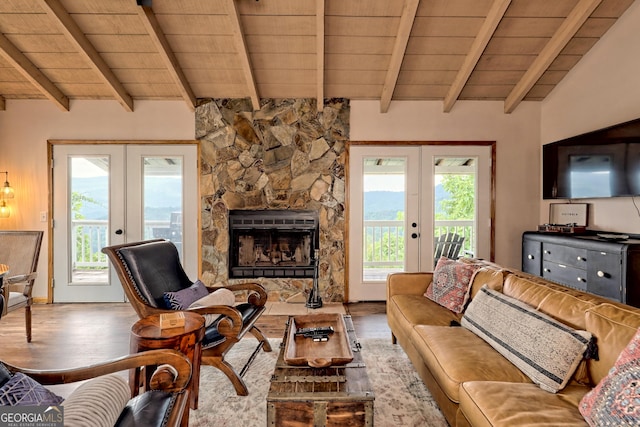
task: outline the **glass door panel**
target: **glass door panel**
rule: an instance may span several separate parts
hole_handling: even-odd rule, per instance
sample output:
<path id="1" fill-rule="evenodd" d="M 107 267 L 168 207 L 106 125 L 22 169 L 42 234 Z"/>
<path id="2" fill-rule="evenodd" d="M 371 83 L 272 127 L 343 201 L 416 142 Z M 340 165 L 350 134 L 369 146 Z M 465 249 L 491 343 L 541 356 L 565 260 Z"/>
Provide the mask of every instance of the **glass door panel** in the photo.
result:
<path id="1" fill-rule="evenodd" d="M 363 190 L 363 257 L 362 273 L 364 281 L 385 281 L 389 273 L 404 271 L 405 267 L 405 243 L 406 233 L 405 226 L 406 190 L 406 175 L 407 163 L 405 158 L 383 158 L 377 157 L 364 157 Z"/>
<path id="2" fill-rule="evenodd" d="M 454 234 L 462 238 L 462 244 L 458 252 L 452 256 L 473 256 L 476 252 L 476 220 L 477 168 L 478 160 L 477 156 L 452 157 L 436 156 L 434 160 L 435 171 L 434 180 L 434 236 L 436 240 L 443 236 Z M 445 250 L 449 248 L 445 245 Z"/>
<path id="3" fill-rule="evenodd" d="M 146 157 L 142 158 L 143 168 L 143 192 L 144 204 L 143 209 L 144 239 L 161 238 L 172 241 L 176 246 L 182 259 L 182 237 L 183 233 L 182 224 L 183 178 L 182 174 L 183 168 L 183 158 L 178 156 L 166 157 Z"/>
<path id="4" fill-rule="evenodd" d="M 84 283 L 107 284 L 108 280 L 108 268 L 106 255 L 101 252 L 101 248 L 107 244 L 108 232 L 109 205 L 110 201 L 109 194 L 110 185 L 109 181 L 109 169 L 110 158 L 106 156 L 79 156 L 70 158 L 70 186 L 69 209 L 71 213 L 71 283 Z"/>

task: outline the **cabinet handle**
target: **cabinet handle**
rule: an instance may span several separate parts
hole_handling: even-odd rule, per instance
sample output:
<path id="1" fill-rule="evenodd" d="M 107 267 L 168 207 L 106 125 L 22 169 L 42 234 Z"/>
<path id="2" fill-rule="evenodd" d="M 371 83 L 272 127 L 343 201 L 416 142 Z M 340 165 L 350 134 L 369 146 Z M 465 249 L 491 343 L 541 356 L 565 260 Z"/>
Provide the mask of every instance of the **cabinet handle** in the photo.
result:
<path id="1" fill-rule="evenodd" d="M 546 268 L 544 268 L 543 271 L 546 272 L 550 272 L 550 269 Z"/>
<path id="2" fill-rule="evenodd" d="M 542 251 L 545 253 L 543 254 L 550 254 L 550 251 L 546 250 Z"/>
<path id="3" fill-rule="evenodd" d="M 567 268 L 567 266 L 562 264 L 558 264 L 559 267 L 562 268 Z"/>
<path id="4" fill-rule="evenodd" d="M 577 259 L 577 261 L 586 261 L 586 259 L 580 256 L 578 256 Z"/>
<path id="5" fill-rule="evenodd" d="M 577 281 L 580 282 L 586 282 L 586 281 L 585 279 L 581 277 L 577 277 Z"/>
<path id="6" fill-rule="evenodd" d="M 603 277 L 607 276 L 606 275 L 606 273 L 600 270 L 598 271 L 597 272 L 597 276 L 602 278 Z"/>
<path id="7" fill-rule="evenodd" d="M 534 256 L 530 254 L 526 257 L 530 260 L 533 260 L 534 258 Z"/>

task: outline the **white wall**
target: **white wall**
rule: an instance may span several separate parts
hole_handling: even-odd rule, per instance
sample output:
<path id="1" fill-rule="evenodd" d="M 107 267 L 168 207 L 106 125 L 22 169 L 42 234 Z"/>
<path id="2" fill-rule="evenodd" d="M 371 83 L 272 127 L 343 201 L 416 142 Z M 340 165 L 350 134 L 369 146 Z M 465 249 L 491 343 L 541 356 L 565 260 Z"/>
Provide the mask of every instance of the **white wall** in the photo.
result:
<path id="1" fill-rule="evenodd" d="M 46 299 L 48 271 L 47 223 L 40 222 L 40 213 L 48 209 L 47 139 L 146 140 L 195 139 L 195 116 L 182 101 L 135 101 L 134 112 L 126 112 L 116 101 L 72 101 L 70 111 L 65 113 L 49 101 L 31 100 L 7 100 L 5 111 L 0 111 L 0 171 L 9 170 L 9 180 L 15 191 L 15 198 L 9 203 L 13 213 L 9 219 L 0 219 L 0 229 L 23 229 L 44 230 L 45 234 L 38 269 L 39 273 L 33 295 L 38 300 Z"/>
<path id="2" fill-rule="evenodd" d="M 541 120 L 541 140 L 542 144 L 606 127 L 640 117 L 640 3 L 636 0 L 618 21 L 563 80 L 542 103 Z M 590 205 L 589 228 L 616 232 L 640 234 L 640 217 L 632 198 L 622 198 L 586 200 Z M 541 203 L 540 222 L 548 222 L 548 202 Z"/>
<path id="3" fill-rule="evenodd" d="M 503 114 L 503 102 L 485 102 L 459 101 L 450 113 L 442 113 L 442 101 L 392 102 L 388 113 L 381 115 L 379 101 L 351 101 L 350 140 L 355 141 L 496 141 L 496 262 L 512 268 L 521 268 L 521 240 L 522 232 L 533 229 L 538 225 L 539 202 L 541 198 L 539 182 L 540 159 L 540 103 L 523 103 L 511 114 Z"/>

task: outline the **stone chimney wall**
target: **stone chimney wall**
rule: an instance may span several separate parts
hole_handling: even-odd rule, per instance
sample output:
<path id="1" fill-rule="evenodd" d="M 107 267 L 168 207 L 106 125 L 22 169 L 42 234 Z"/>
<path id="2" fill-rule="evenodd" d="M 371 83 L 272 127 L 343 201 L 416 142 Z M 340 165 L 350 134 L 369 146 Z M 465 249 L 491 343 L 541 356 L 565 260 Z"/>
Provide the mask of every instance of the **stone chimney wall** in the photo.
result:
<path id="1" fill-rule="evenodd" d="M 315 210 L 319 212 L 320 224 L 320 262 L 319 285 L 324 302 L 343 302 L 345 295 L 345 182 L 346 142 L 349 137 L 349 102 L 345 99 L 326 99 L 322 113 L 317 111 L 315 99 L 293 99 L 263 100 L 260 111 L 253 111 L 249 99 L 201 99 L 196 111 L 196 137 L 200 142 L 201 175 L 200 179 L 202 251 L 202 280 L 209 285 L 241 282 L 228 277 L 228 211 L 236 209 L 272 209 Z M 311 288 L 311 279 L 258 279 L 267 289 L 270 301 L 282 301 L 299 292 Z"/>

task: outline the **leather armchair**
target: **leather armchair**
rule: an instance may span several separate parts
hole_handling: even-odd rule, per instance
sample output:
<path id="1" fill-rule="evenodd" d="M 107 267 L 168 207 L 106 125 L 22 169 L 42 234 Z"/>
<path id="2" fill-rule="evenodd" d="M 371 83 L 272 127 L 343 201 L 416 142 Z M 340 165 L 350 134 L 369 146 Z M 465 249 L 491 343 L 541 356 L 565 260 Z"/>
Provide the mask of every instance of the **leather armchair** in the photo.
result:
<path id="1" fill-rule="evenodd" d="M 190 309 L 198 314 L 219 316 L 216 321 L 206 327 L 202 348 L 201 364 L 217 367 L 230 379 L 238 395 L 248 395 L 248 389 L 241 377 L 261 347 L 266 352 L 271 352 L 271 347 L 267 339 L 254 324 L 264 311 L 267 298 L 266 292 L 262 286 L 256 283 L 243 283 L 225 286 L 224 289 L 246 294 L 246 301 L 232 306 L 224 305 L 215 305 Z M 107 254 L 117 272 L 126 295 L 139 317 L 143 318 L 152 314 L 174 312 L 165 307 L 164 292 L 176 292 L 194 285 L 185 273 L 180 262 L 178 251 L 172 242 L 161 239 L 154 239 L 102 248 L 102 252 Z M 239 374 L 225 359 L 226 354 L 249 331 L 258 341 L 257 347 Z M 213 292 L 220 288 L 208 287 L 208 293 Z"/>
<path id="2" fill-rule="evenodd" d="M 179 352 L 174 350 L 151 350 L 130 355 L 88 366 L 77 368 L 58 370 L 39 370 L 16 366 L 1 362 L 11 374 L 21 372 L 44 386 L 68 384 L 86 380 L 97 381 L 105 375 L 139 367 L 147 369 L 158 366 L 151 378 L 148 390 L 129 400 L 124 407 L 114 425 L 119 426 L 145 427 L 150 426 L 171 426 L 188 425 L 184 418 L 189 400 L 187 387 L 191 379 L 191 364 L 187 358 Z M 82 394 L 73 397 L 82 404 Z M 108 393 L 106 389 L 99 399 L 105 399 Z M 0 383 L 4 382 L 3 374 L 0 370 Z"/>

